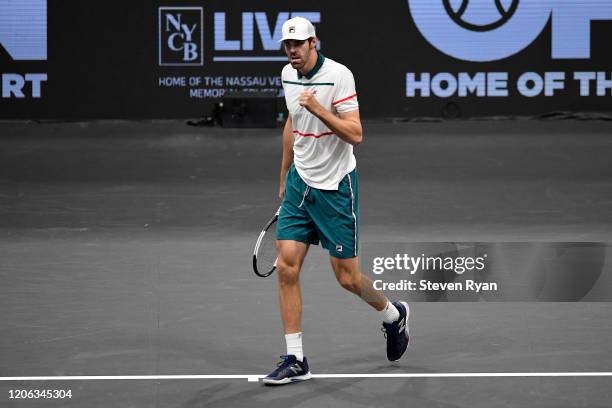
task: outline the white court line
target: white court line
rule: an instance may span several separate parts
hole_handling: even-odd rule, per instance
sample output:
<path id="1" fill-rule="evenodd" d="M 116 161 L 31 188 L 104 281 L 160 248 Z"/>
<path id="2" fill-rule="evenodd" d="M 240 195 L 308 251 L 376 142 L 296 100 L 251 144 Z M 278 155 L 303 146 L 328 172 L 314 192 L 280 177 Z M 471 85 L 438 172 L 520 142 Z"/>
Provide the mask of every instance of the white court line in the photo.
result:
<path id="1" fill-rule="evenodd" d="M 612 372 L 495 372 L 491 373 L 473 372 L 467 372 L 465 373 L 394 373 L 372 374 L 313 374 L 312 378 L 476 378 L 499 377 L 607 377 L 612 376 Z M 252 375 L 135 375 L 113 376 L 33 376 L 11 377 L 0 377 L 0 381 L 75 381 L 98 380 L 178 380 L 185 379 L 189 380 L 228 379 L 245 379 L 251 382 L 257 382 L 266 375 L 260 375 L 254 374 Z"/>

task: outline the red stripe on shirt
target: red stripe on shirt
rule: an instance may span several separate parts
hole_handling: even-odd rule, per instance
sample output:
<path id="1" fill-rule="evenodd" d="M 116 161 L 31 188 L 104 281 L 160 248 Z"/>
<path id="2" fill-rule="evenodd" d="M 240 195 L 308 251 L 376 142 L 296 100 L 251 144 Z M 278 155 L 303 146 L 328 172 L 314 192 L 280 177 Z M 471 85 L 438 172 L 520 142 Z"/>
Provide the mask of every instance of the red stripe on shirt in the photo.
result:
<path id="1" fill-rule="evenodd" d="M 331 103 L 334 107 L 335 105 L 350 99 L 357 96 L 357 93 L 354 94 L 347 97 Z"/>
<path id="2" fill-rule="evenodd" d="M 301 136 L 306 137 L 310 137 L 319 138 L 323 136 L 333 135 L 335 133 L 333 132 L 324 132 L 318 135 L 317 135 L 310 133 L 303 133 L 297 130 L 293 130 L 294 135 L 295 134 L 299 134 Z"/>

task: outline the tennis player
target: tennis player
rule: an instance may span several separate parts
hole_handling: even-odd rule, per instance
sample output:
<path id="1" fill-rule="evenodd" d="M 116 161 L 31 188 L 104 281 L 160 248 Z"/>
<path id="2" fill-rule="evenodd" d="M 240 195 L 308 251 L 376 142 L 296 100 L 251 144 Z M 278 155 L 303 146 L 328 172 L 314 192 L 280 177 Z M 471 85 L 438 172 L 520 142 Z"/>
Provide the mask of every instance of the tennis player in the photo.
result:
<path id="1" fill-rule="evenodd" d="M 392 361 L 399 360 L 409 344 L 408 328 L 409 308 L 406 302 L 389 302 L 383 293 L 374 289 L 371 280 L 360 272 L 358 257 L 359 223 L 358 198 L 358 178 L 353 148 L 363 140 L 357 96 L 353 75 L 347 67 L 324 56 L 316 50 L 317 40 L 314 27 L 307 19 L 296 17 L 285 22 L 282 28 L 282 43 L 290 63 L 282 69 L 282 81 L 289 115 L 283 131 L 283 155 L 281 167 L 279 197 L 283 200 L 277 226 L 277 234 L 280 311 L 284 326 L 287 351 L 275 370 L 262 380 L 267 384 L 281 384 L 310 379 L 311 375 L 302 347 L 301 313 L 302 309 L 299 274 L 310 244 L 320 243 L 330 254 L 332 268 L 341 287 L 361 297 L 380 313 L 387 340 L 387 358 Z"/>

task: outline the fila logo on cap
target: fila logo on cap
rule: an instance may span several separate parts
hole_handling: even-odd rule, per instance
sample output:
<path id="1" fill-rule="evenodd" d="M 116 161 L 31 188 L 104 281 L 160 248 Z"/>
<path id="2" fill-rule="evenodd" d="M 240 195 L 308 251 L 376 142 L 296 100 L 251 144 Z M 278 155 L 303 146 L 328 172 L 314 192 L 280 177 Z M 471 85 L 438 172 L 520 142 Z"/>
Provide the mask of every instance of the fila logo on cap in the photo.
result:
<path id="1" fill-rule="evenodd" d="M 311 21 L 301 16 L 297 16 L 287 20 L 283 23 L 281 31 L 282 33 L 282 38 L 279 40 L 282 41 L 290 39 L 302 41 L 312 37 L 316 37 L 315 29 Z"/>

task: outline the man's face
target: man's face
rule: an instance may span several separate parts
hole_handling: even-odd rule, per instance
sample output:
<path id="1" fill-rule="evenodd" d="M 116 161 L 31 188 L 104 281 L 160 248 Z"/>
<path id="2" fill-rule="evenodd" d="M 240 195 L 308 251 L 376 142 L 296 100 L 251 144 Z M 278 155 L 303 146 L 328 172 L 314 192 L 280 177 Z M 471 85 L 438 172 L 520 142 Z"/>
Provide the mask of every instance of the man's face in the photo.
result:
<path id="1" fill-rule="evenodd" d="M 289 61 L 293 68 L 299 70 L 304 67 L 316 45 L 316 40 L 312 39 L 306 40 L 287 40 L 283 41 L 284 49 L 288 57 Z"/>

